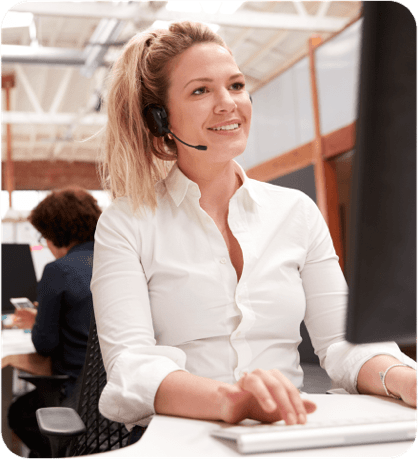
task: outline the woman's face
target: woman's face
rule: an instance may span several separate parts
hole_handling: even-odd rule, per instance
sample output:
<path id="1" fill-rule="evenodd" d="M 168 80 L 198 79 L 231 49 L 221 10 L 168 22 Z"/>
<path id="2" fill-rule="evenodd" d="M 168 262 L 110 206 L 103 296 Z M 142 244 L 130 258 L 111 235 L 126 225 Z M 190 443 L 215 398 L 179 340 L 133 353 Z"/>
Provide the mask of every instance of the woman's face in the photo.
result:
<path id="1" fill-rule="evenodd" d="M 169 114 L 169 125 L 172 132 L 182 140 L 193 145 L 207 145 L 207 151 L 200 151 L 183 145 L 177 141 L 179 161 L 181 157 L 199 156 L 210 162 L 221 162 L 228 161 L 242 153 L 245 149 L 249 133 L 252 111 L 251 102 L 245 88 L 245 80 L 231 55 L 225 48 L 213 43 L 197 44 L 190 48 L 178 57 L 171 66 L 167 106 Z"/>

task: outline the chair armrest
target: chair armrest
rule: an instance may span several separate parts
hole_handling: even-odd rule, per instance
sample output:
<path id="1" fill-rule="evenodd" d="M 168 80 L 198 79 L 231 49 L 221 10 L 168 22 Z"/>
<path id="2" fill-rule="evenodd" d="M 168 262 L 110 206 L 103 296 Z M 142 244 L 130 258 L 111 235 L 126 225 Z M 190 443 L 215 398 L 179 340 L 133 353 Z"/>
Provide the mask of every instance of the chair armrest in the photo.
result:
<path id="1" fill-rule="evenodd" d="M 43 401 L 44 405 L 49 407 L 56 406 L 60 406 L 62 398 L 61 395 L 61 388 L 63 387 L 63 383 L 69 379 L 69 375 L 53 375 L 49 376 L 33 375 L 22 375 L 18 377 L 34 385 L 37 389 Z"/>
<path id="2" fill-rule="evenodd" d="M 41 408 L 36 411 L 36 416 L 40 432 L 46 436 L 63 437 L 73 437 L 86 432 L 86 426 L 76 411 L 72 408 L 60 407 L 51 407 L 47 408 Z"/>
<path id="3" fill-rule="evenodd" d="M 36 382 L 50 381 L 63 382 L 69 379 L 69 375 L 18 375 L 19 379 L 21 379 L 36 385 Z"/>

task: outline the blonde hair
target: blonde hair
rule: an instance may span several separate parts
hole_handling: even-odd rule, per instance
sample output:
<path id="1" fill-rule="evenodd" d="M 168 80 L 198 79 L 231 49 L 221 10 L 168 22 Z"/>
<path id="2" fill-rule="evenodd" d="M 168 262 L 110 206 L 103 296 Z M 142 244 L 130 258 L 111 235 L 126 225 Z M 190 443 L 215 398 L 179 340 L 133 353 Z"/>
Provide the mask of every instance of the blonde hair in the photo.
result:
<path id="1" fill-rule="evenodd" d="M 140 213 L 146 206 L 155 211 L 157 204 L 155 189 L 155 183 L 166 176 L 177 156 L 176 142 L 166 136 L 157 138 L 153 136 L 147 127 L 143 114 L 144 108 L 150 104 L 158 104 L 166 107 L 167 94 L 169 83 L 170 65 L 176 57 L 194 45 L 201 43 L 215 43 L 229 50 L 224 41 L 208 27 L 202 24 L 185 21 L 171 24 L 169 30 L 161 30 L 145 31 L 134 36 L 126 45 L 122 53 L 112 68 L 107 101 L 108 122 L 106 126 L 104 156 L 100 169 L 103 188 L 109 190 L 112 199 L 124 196 L 128 197 L 132 211 Z"/>

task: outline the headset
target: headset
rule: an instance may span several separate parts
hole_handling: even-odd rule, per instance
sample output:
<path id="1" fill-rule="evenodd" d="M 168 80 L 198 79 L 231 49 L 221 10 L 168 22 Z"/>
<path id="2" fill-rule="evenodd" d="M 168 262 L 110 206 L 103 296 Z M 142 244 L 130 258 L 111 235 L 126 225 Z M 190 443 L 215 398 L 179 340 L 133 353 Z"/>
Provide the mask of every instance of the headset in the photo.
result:
<path id="1" fill-rule="evenodd" d="M 173 135 L 176 139 L 185 145 L 194 148 L 198 150 L 207 150 L 207 146 L 199 145 L 195 146 L 186 143 L 180 139 L 169 129 L 168 124 L 168 116 L 166 111 L 164 107 L 160 105 L 155 104 L 151 104 L 146 106 L 143 112 L 149 129 L 152 134 L 156 137 L 161 137 L 169 133 Z"/>
<path id="2" fill-rule="evenodd" d="M 151 133 L 156 137 L 161 137 L 167 134 L 171 134 L 179 141 L 185 145 L 198 150 L 207 150 L 207 146 L 201 145 L 196 146 L 188 144 L 180 139 L 169 129 L 168 124 L 168 117 L 167 113 L 165 109 L 162 105 L 152 104 L 148 104 L 145 108 L 143 112 L 147 125 Z M 252 98 L 250 94 L 248 94 L 251 102 L 252 104 Z"/>

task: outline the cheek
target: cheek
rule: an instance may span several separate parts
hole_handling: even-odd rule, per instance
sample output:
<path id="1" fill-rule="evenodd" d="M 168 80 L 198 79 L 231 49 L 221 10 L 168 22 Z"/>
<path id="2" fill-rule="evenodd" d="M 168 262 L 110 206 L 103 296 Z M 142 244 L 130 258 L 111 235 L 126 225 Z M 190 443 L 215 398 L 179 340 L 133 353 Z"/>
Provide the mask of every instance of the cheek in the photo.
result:
<path id="1" fill-rule="evenodd" d="M 246 121 L 245 125 L 245 129 L 248 135 L 250 129 L 252 117 L 252 105 L 250 101 L 246 104 L 245 105 L 242 112 L 244 116 Z"/>

